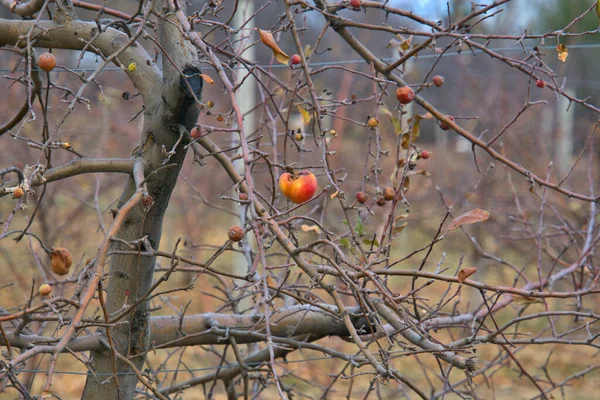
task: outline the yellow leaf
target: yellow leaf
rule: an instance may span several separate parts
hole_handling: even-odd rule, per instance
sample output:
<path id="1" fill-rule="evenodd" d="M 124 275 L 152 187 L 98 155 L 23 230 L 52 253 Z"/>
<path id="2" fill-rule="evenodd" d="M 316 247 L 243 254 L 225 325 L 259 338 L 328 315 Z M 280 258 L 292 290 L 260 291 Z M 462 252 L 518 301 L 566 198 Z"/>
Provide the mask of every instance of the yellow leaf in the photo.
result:
<path id="1" fill-rule="evenodd" d="M 297 108 L 302 117 L 304 126 L 308 125 L 310 122 L 312 117 L 311 116 L 309 112 L 301 106 L 299 105 L 298 104 Z"/>
<path id="2" fill-rule="evenodd" d="M 271 32 L 258 29 L 261 41 L 264 44 L 272 50 L 275 58 L 279 63 L 288 65 L 289 61 L 289 56 L 284 52 L 280 48 L 275 41 L 271 33 Z"/>
<path id="3" fill-rule="evenodd" d="M 408 39 L 403 40 L 400 44 L 400 48 L 404 51 L 408 50 L 410 48 L 413 36 L 412 35 L 408 37 Z"/>
<path id="4" fill-rule="evenodd" d="M 339 191 L 336 190 L 336 192 L 330 195 L 330 198 L 333 199 L 338 196 L 339 192 Z"/>
<path id="5" fill-rule="evenodd" d="M 306 58 L 309 58 L 312 54 L 312 48 L 310 44 L 306 45 L 303 51 Z"/>
<path id="6" fill-rule="evenodd" d="M 397 226 L 393 226 L 392 230 L 393 234 L 397 234 L 401 233 L 408 224 L 409 223 L 405 222 Z"/>
<path id="7" fill-rule="evenodd" d="M 557 45 L 556 49 L 558 53 L 558 59 L 565 63 L 568 56 L 568 49 L 566 45 L 564 44 L 561 44 Z"/>
<path id="8" fill-rule="evenodd" d="M 317 233 L 319 233 L 319 229 L 316 225 L 312 225 L 302 224 L 301 226 L 301 230 L 304 232 L 308 232 L 313 231 Z"/>
<path id="9" fill-rule="evenodd" d="M 398 136 L 401 132 L 401 128 L 399 119 L 386 107 L 384 106 L 380 108 L 380 111 L 385 114 L 388 115 L 394 127 L 394 131 Z"/>
<path id="10" fill-rule="evenodd" d="M 209 76 L 205 74 L 200 74 L 200 75 L 203 79 L 203 80 L 209 84 L 214 84 L 214 80 Z"/>
<path id="11" fill-rule="evenodd" d="M 596 9 L 596 13 L 599 19 L 600 19 L 600 0 L 597 0 Z"/>

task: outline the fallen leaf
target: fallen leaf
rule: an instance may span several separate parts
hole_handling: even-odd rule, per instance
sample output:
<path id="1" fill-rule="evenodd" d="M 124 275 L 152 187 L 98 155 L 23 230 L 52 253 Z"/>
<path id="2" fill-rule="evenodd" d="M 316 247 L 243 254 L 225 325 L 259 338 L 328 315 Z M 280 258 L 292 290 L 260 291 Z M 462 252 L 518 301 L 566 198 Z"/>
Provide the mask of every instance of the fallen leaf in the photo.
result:
<path id="1" fill-rule="evenodd" d="M 558 57 L 563 63 L 567 61 L 566 60 L 568 56 L 568 49 L 566 45 L 564 44 L 561 44 L 557 45 L 556 49 L 558 53 Z"/>
<path id="2" fill-rule="evenodd" d="M 258 29 L 261 41 L 264 44 L 268 47 L 273 51 L 274 56 L 279 63 L 287 65 L 289 62 L 290 57 L 284 52 L 280 48 L 275 41 L 271 33 L 271 32 Z"/>
<path id="3" fill-rule="evenodd" d="M 489 212 L 481 209 L 474 209 L 457 217 L 453 219 L 448 230 L 449 231 L 454 230 L 462 225 L 467 224 L 472 224 L 485 221 L 489 218 L 490 214 Z"/>
<path id="4" fill-rule="evenodd" d="M 457 276 L 458 281 L 459 283 L 463 283 L 466 279 L 475 273 L 476 273 L 477 269 L 478 268 L 473 267 L 471 268 L 464 268 L 460 270 Z"/>

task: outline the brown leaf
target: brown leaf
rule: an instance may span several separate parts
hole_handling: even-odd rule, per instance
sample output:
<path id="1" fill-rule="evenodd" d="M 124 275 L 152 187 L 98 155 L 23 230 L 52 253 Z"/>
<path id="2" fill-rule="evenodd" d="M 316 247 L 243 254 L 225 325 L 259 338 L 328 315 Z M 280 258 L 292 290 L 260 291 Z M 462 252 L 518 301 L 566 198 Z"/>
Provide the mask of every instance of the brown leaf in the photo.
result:
<path id="1" fill-rule="evenodd" d="M 464 268 L 460 270 L 457 276 L 458 281 L 459 283 L 463 283 L 466 279 L 475 273 L 476 273 L 477 269 L 478 268 L 473 267 L 471 268 Z"/>
<path id="2" fill-rule="evenodd" d="M 406 227 L 408 224 L 409 223 L 405 222 L 401 224 L 396 226 L 396 225 L 393 226 L 392 231 L 393 234 L 398 234 L 402 232 Z"/>
<path id="3" fill-rule="evenodd" d="M 275 41 L 271 33 L 271 32 L 258 29 L 261 41 L 264 44 L 268 47 L 273 51 L 274 56 L 279 63 L 288 65 L 290 57 L 284 52 L 280 48 Z"/>
<path id="4" fill-rule="evenodd" d="M 72 257 L 69 251 L 65 248 L 51 248 L 51 263 L 52 271 L 56 274 L 62 276 L 67 274 L 72 263 Z"/>
<path id="5" fill-rule="evenodd" d="M 464 224 L 472 224 L 484 221 L 488 219 L 491 214 L 487 211 L 479 209 L 474 209 L 457 217 L 453 219 L 448 230 L 449 231 L 454 230 Z"/>

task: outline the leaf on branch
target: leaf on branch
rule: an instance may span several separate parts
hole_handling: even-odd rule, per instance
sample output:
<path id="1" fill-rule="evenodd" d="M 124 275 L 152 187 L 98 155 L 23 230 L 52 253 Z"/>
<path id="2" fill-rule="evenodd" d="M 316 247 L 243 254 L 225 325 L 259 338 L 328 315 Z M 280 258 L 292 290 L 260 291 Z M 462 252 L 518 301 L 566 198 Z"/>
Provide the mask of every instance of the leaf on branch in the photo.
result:
<path id="1" fill-rule="evenodd" d="M 384 106 L 380 108 L 380 111 L 385 114 L 388 115 L 394 127 L 394 131 L 398 136 L 401 132 L 401 128 L 399 118 L 398 118 L 386 107 Z"/>
<path id="2" fill-rule="evenodd" d="M 275 58 L 279 63 L 287 65 L 289 62 L 290 57 L 284 52 L 280 48 L 275 41 L 271 33 L 271 32 L 258 29 L 261 41 L 264 44 L 272 50 Z"/>
<path id="3" fill-rule="evenodd" d="M 597 0 L 597 3 L 595 8 L 596 12 L 597 15 L 600 20 L 600 0 Z"/>
<path id="4" fill-rule="evenodd" d="M 463 283 L 466 279 L 476 273 L 477 269 L 478 268 L 473 267 L 471 268 L 464 268 L 460 270 L 457 276 L 457 279 L 459 283 Z"/>
<path id="5" fill-rule="evenodd" d="M 304 126 L 308 125 L 310 122 L 312 118 L 311 114 L 304 108 L 302 106 L 298 105 L 297 108 L 302 117 L 303 122 Z"/>
<path id="6" fill-rule="evenodd" d="M 399 225 L 394 225 L 392 229 L 392 233 L 395 235 L 399 234 L 405 229 L 408 224 L 409 223 L 405 222 Z"/>
<path id="7" fill-rule="evenodd" d="M 337 197 L 339 193 L 340 192 L 336 190 L 333 194 L 330 195 L 330 197 L 332 200 L 336 197 Z"/>
<path id="8" fill-rule="evenodd" d="M 303 224 L 301 225 L 301 229 L 303 232 L 307 232 L 314 231 L 315 233 L 319 233 L 319 229 L 316 225 L 312 225 Z"/>
<path id="9" fill-rule="evenodd" d="M 472 224 L 481 222 L 485 221 L 489 218 L 490 214 L 489 212 L 481 209 L 474 209 L 457 217 L 453 219 L 448 230 L 449 231 L 455 230 L 462 225 L 467 224 Z"/>
<path id="10" fill-rule="evenodd" d="M 568 56 L 568 49 L 566 45 L 564 44 L 560 44 L 558 45 L 557 45 L 556 49 L 558 53 L 558 59 L 562 61 L 563 63 L 567 61 L 566 60 Z"/>
<path id="11" fill-rule="evenodd" d="M 203 80 L 209 84 L 214 84 L 214 80 L 209 76 L 205 74 L 200 74 L 200 75 L 203 79 Z"/>

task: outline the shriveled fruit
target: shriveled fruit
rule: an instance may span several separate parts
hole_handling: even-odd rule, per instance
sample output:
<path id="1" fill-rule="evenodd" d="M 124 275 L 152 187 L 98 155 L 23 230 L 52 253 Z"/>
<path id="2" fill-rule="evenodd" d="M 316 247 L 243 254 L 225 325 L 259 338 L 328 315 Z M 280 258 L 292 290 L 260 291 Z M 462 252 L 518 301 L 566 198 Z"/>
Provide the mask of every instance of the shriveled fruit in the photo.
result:
<path id="1" fill-rule="evenodd" d="M 376 200 L 376 204 L 379 206 L 384 206 L 386 203 L 386 201 L 384 197 L 382 196 L 378 196 Z"/>
<path id="2" fill-rule="evenodd" d="M 303 203 L 312 198 L 317 188 L 317 180 L 315 176 L 311 171 L 303 170 L 298 173 L 291 174 L 287 172 L 281 175 L 279 182 L 279 187 L 281 191 L 288 199 L 297 204 Z"/>
<path id="3" fill-rule="evenodd" d="M 437 87 L 439 87 L 443 86 L 445 80 L 444 77 L 437 75 L 432 78 L 432 80 L 433 84 Z"/>
<path id="4" fill-rule="evenodd" d="M 38 67 L 47 72 L 48 72 L 52 71 L 56 66 L 57 62 L 56 61 L 56 57 L 51 53 L 45 52 L 40 55 L 37 60 Z"/>
<path id="5" fill-rule="evenodd" d="M 450 125 L 444 121 L 440 121 L 440 128 L 443 130 L 448 130 L 450 129 Z M 446 115 L 445 118 L 453 122 L 455 121 L 454 117 L 450 115 Z"/>
<path id="6" fill-rule="evenodd" d="M 364 192 L 360 191 L 356 193 L 356 199 L 359 203 L 363 204 L 367 202 L 368 200 L 368 195 Z"/>
<path id="7" fill-rule="evenodd" d="M 190 133 L 191 138 L 192 136 L 192 139 L 196 139 L 201 137 L 201 132 L 199 128 L 198 127 L 193 127 Z"/>
<path id="8" fill-rule="evenodd" d="M 244 237 L 244 230 L 242 227 L 238 226 L 232 226 L 228 231 L 228 236 L 231 241 L 237 242 L 241 241 Z"/>
<path id="9" fill-rule="evenodd" d="M 23 197 L 25 192 L 24 191 L 21 187 L 17 187 L 12 194 L 12 197 L 16 199 L 19 199 Z"/>
<path id="10" fill-rule="evenodd" d="M 304 137 L 301 133 L 297 133 L 294 135 L 294 139 L 297 141 L 301 141 Z"/>
<path id="11" fill-rule="evenodd" d="M 407 104 L 413 101 L 415 96 L 413 89 L 407 86 L 402 86 L 404 87 L 399 87 L 396 91 L 396 97 L 398 101 L 402 104 Z"/>
<path id="12" fill-rule="evenodd" d="M 369 118 L 368 123 L 367 121 L 368 126 L 373 128 L 378 126 L 379 121 L 377 120 L 379 119 L 372 117 L 374 118 Z"/>
<path id="13" fill-rule="evenodd" d="M 41 285 L 40 286 L 38 291 L 41 296 L 47 296 L 53 291 L 52 286 L 46 283 L 45 283 Z"/>
<path id="14" fill-rule="evenodd" d="M 386 201 L 390 201 L 394 200 L 395 196 L 395 192 L 393 188 L 391 187 L 385 187 L 383 193 L 383 197 Z"/>
<path id="15" fill-rule="evenodd" d="M 66 275 L 69 271 L 70 267 L 72 263 L 72 257 L 69 251 L 65 248 L 56 247 L 51 249 L 51 263 L 52 271 L 56 274 L 60 276 Z"/>

